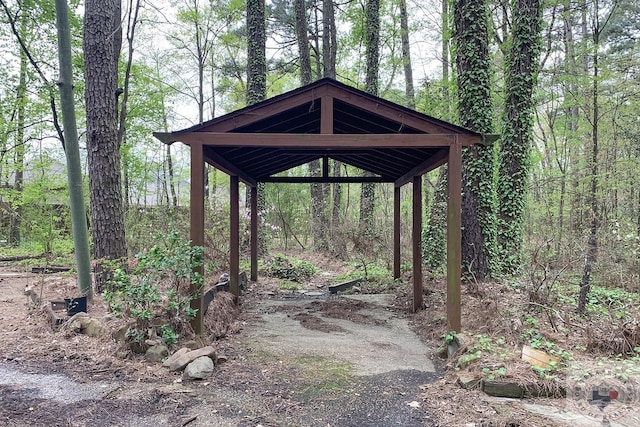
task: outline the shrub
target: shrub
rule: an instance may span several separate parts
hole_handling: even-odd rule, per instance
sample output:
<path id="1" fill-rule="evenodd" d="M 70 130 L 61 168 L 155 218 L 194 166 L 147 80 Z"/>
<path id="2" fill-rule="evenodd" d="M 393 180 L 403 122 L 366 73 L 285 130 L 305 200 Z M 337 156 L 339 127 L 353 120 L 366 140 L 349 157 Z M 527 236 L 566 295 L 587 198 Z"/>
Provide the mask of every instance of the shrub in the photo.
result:
<path id="1" fill-rule="evenodd" d="M 191 283 L 198 284 L 200 293 L 204 282 L 202 275 L 193 270 L 203 264 L 203 247 L 191 246 L 189 241 L 184 240 L 175 232 L 170 232 L 166 235 L 155 237 L 161 242 L 146 252 L 141 253 L 128 263 L 128 268 L 116 268 L 104 297 L 117 317 L 135 320 L 135 325 L 129 329 L 127 336 L 131 341 L 141 342 L 148 338 L 159 337 L 168 345 L 177 342 L 180 332 L 188 328 L 187 324 L 198 312 L 190 307 L 190 302 L 200 294 L 192 295 L 190 291 Z"/>
<path id="2" fill-rule="evenodd" d="M 277 254 L 267 265 L 267 274 L 270 276 L 282 279 L 290 280 L 299 283 L 310 278 L 316 273 L 316 269 L 314 265 L 304 260 L 293 259 L 281 254 Z"/>

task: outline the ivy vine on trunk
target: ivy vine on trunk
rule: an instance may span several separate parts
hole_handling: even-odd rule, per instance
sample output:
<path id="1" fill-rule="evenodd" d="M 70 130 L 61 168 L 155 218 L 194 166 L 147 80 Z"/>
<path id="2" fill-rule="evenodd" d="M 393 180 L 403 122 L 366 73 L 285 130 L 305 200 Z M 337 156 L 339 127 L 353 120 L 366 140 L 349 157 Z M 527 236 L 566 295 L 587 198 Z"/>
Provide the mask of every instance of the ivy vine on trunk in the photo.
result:
<path id="1" fill-rule="evenodd" d="M 522 234 L 524 210 L 530 163 L 530 152 L 532 143 L 533 123 L 533 101 L 532 94 L 537 80 L 539 55 L 541 47 L 540 26 L 542 9 L 540 0 L 514 0 L 512 7 L 513 20 L 510 45 L 506 62 L 506 95 L 499 160 L 498 191 L 498 241 L 503 272 L 511 274 L 515 273 L 520 264 L 520 255 L 523 238 Z"/>
<path id="2" fill-rule="evenodd" d="M 490 91 L 491 78 L 488 48 L 488 14 L 486 0 L 457 0 L 454 11 L 459 113 L 461 125 L 479 133 L 492 133 L 492 109 Z M 482 280 L 497 270 L 496 223 L 496 198 L 494 180 L 495 155 L 493 147 L 474 146 L 467 149 L 463 154 L 462 236 L 463 268 L 477 280 Z"/>

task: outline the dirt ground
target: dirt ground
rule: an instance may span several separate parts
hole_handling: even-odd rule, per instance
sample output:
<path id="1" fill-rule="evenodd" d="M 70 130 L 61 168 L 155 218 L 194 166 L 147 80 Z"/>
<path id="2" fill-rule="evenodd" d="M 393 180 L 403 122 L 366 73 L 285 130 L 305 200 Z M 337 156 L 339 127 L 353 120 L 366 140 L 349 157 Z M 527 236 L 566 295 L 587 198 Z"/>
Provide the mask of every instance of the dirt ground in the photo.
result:
<path id="1" fill-rule="evenodd" d="M 53 331 L 40 304 L 33 304 L 24 293 L 25 286 L 31 286 L 43 302 L 76 295 L 74 277 L 64 273 L 37 275 L 23 272 L 17 265 L 0 266 L 0 425 L 13 426 L 410 426 L 533 426 L 591 425 L 559 422 L 525 408 L 520 401 L 491 398 L 476 390 L 464 390 L 457 385 L 454 370 L 443 371 L 446 360 L 434 355 L 443 326 L 424 330 L 425 318 L 434 314 L 410 314 L 407 310 L 409 299 L 403 292 L 389 296 L 384 304 L 327 295 L 325 284 L 330 279 L 322 275 L 308 285 L 306 292 L 280 292 L 267 282 L 249 286 L 226 337 L 211 343 L 226 362 L 217 366 L 211 379 L 190 383 L 160 365 L 146 363 L 143 357 L 124 353 L 111 337 L 92 338 L 66 330 Z M 324 353 L 312 351 L 310 341 L 300 340 L 297 348 L 279 334 L 278 330 L 293 330 L 292 323 L 317 334 L 344 338 L 356 324 L 376 328 L 391 328 L 394 321 L 411 325 L 417 339 L 423 346 L 424 365 L 412 365 L 385 351 L 397 345 L 384 338 L 368 338 L 380 351 L 363 346 L 356 355 L 347 356 L 334 350 L 341 347 L 358 347 L 344 342 L 323 341 Z M 97 296 L 89 305 L 88 312 L 114 330 L 120 325 L 109 317 L 106 304 Z M 282 328 L 264 332 L 271 315 L 283 323 Z M 561 401 L 537 399 L 526 402 L 562 406 Z M 368 365 L 374 370 L 362 373 L 359 367 Z M 397 362 L 397 366 L 388 368 L 386 362 Z"/>

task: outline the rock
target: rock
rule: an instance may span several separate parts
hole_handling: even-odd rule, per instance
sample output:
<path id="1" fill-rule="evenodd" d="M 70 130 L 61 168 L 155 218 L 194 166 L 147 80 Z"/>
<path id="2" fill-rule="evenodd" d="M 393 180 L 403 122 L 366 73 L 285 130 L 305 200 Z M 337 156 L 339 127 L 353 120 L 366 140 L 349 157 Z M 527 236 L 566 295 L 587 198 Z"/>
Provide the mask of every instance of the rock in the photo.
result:
<path id="1" fill-rule="evenodd" d="M 146 345 L 150 347 L 151 347 L 162 344 L 162 342 L 158 340 L 148 339 L 146 339 L 145 342 Z"/>
<path id="2" fill-rule="evenodd" d="M 155 363 L 160 362 L 164 359 L 169 355 L 168 349 L 165 345 L 161 344 L 151 346 L 146 352 L 145 355 L 145 359 L 149 362 Z"/>
<path id="3" fill-rule="evenodd" d="M 318 292 L 309 291 L 305 292 L 306 296 L 313 297 L 319 297 L 324 295 L 324 292 Z"/>
<path id="4" fill-rule="evenodd" d="M 195 340 L 190 340 L 183 343 L 183 347 L 185 347 L 191 350 L 195 350 L 201 347 L 200 346 Z"/>
<path id="5" fill-rule="evenodd" d="M 89 317 L 85 312 L 79 312 L 71 317 L 67 322 L 69 329 L 76 332 L 85 334 L 92 337 L 99 337 L 103 335 L 106 331 L 106 329 L 101 322 L 97 319 Z"/>
<path id="6" fill-rule="evenodd" d="M 463 375 L 459 375 L 457 379 L 457 382 L 463 389 L 468 390 L 476 388 L 479 388 L 481 380 L 481 378 L 478 378 L 474 376 Z"/>
<path id="7" fill-rule="evenodd" d="M 89 318 L 88 322 L 84 326 L 82 332 L 87 335 L 93 337 L 99 337 L 105 334 L 106 330 L 105 326 L 97 319 L 93 318 Z"/>
<path id="8" fill-rule="evenodd" d="M 127 339 L 127 334 L 128 330 L 134 327 L 135 327 L 136 323 L 135 322 L 131 322 L 121 327 L 117 330 L 113 332 L 112 336 L 116 342 L 121 343 L 125 342 Z"/>
<path id="9" fill-rule="evenodd" d="M 183 355 L 190 351 L 190 349 L 186 347 L 183 347 L 177 351 L 166 360 L 163 362 L 163 366 L 166 367 L 170 367 L 171 363 L 172 363 L 177 359 Z"/>
<path id="10" fill-rule="evenodd" d="M 228 361 L 228 358 L 225 356 L 217 356 L 215 363 L 217 365 L 223 364 L 224 363 Z"/>
<path id="11" fill-rule="evenodd" d="M 202 356 L 195 359 L 189 363 L 186 367 L 184 371 L 183 378 L 187 380 L 198 380 L 205 379 L 211 376 L 213 372 L 214 366 L 213 360 L 207 356 Z"/>
<path id="12" fill-rule="evenodd" d="M 174 358 L 172 355 L 168 364 L 171 371 L 183 370 L 188 364 L 192 362 L 196 359 L 202 357 L 207 357 L 211 359 L 212 363 L 216 358 L 215 349 L 210 346 L 206 346 L 197 350 L 189 351 L 180 355 Z"/>
<path id="13" fill-rule="evenodd" d="M 141 342 L 133 341 L 129 342 L 129 347 L 132 352 L 138 354 L 146 354 L 146 352 L 149 348 L 149 346 L 145 344 L 147 343 L 140 341 Z"/>

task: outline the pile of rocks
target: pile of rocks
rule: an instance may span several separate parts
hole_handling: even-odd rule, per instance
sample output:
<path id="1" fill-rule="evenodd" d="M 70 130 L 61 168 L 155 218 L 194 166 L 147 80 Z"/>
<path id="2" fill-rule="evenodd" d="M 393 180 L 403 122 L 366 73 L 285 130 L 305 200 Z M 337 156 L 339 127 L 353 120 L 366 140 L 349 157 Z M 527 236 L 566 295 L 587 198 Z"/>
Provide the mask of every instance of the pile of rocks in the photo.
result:
<path id="1" fill-rule="evenodd" d="M 214 348 L 210 346 L 206 346 L 198 349 L 192 350 L 187 347 L 184 347 L 177 351 L 163 362 L 163 366 L 167 367 L 171 371 L 183 371 L 183 379 L 188 380 L 200 380 L 208 378 L 213 374 L 214 366 L 219 362 Z"/>

